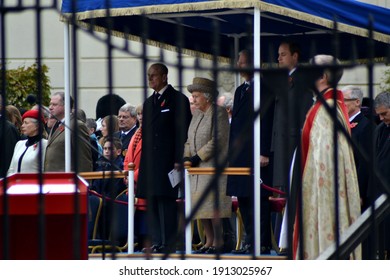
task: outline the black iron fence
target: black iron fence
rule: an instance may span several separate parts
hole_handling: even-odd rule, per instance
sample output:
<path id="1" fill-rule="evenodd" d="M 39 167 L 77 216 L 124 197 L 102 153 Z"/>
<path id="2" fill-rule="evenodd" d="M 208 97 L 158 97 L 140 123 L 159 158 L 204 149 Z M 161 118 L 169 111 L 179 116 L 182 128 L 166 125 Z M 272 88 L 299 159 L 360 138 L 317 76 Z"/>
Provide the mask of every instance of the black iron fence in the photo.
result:
<path id="1" fill-rule="evenodd" d="M 306 230 L 301 214 L 309 210 L 315 212 L 300 195 L 306 191 L 302 187 L 302 175 L 307 169 L 315 166 L 301 166 L 302 148 L 301 144 L 303 123 L 306 113 L 302 115 L 303 98 L 301 94 L 312 94 L 332 120 L 328 133 L 333 144 L 328 148 L 329 143 L 318 143 L 329 149 L 324 154 L 332 154 L 335 159 L 344 147 L 340 147 L 340 138 L 356 151 L 366 164 L 369 177 L 367 188 L 370 192 L 365 212 L 356 217 L 349 216 L 345 219 L 357 218 L 349 229 L 338 230 L 345 216 L 334 214 L 333 246 L 321 251 L 316 257 L 328 259 L 347 259 L 363 242 L 364 258 L 375 259 L 385 259 L 389 242 L 388 238 L 389 186 L 388 175 L 382 172 L 377 160 L 377 140 L 373 126 L 369 126 L 365 132 L 370 142 L 369 150 L 363 150 L 350 135 L 350 127 L 343 123 L 342 115 L 333 104 L 345 104 L 341 97 L 338 103 L 335 90 L 331 98 L 324 98 L 324 93 L 314 83 L 326 73 L 328 78 L 342 69 L 352 70 L 359 66 L 365 65 L 368 73 L 367 81 L 369 105 L 365 113 L 370 122 L 379 124 L 373 104 L 374 94 L 374 70 L 379 63 L 388 62 L 388 58 L 377 55 L 377 42 L 373 37 L 373 29 L 367 28 L 368 38 L 358 38 L 359 45 L 364 43 L 367 56 L 361 57 L 355 40 L 345 41 L 334 21 L 334 29 L 326 31 L 330 37 L 328 53 L 336 58 L 348 48 L 351 55 L 340 64 L 333 60 L 325 64 L 302 61 L 299 67 L 300 76 L 295 82 L 295 89 L 291 91 L 291 79 L 287 70 L 277 66 L 279 44 L 291 38 L 278 38 L 266 46 L 262 45 L 262 55 L 257 54 L 253 34 L 253 19 L 246 23 L 246 33 L 241 35 L 239 47 L 232 45 L 227 46 L 220 40 L 221 24 L 215 19 L 209 35 L 210 52 L 207 59 L 211 59 L 211 63 L 204 63 L 204 58 L 196 58 L 193 65 L 183 64 L 183 42 L 188 34 L 184 34 L 182 21 L 177 19 L 177 29 L 172 30 L 178 58 L 174 63 L 166 58 L 165 51 L 161 51 L 159 57 L 148 56 L 148 34 L 156 32 L 148 26 L 154 18 L 150 15 L 138 15 L 137 20 L 139 26 L 124 28 L 123 36 L 128 39 L 123 46 L 113 44 L 111 35 L 116 34 L 116 22 L 111 21 L 111 9 L 106 9 L 104 18 L 79 21 L 72 15 L 61 16 L 64 23 L 69 25 L 69 49 L 64 56 L 64 64 L 68 64 L 69 83 L 64 86 L 65 92 L 74 98 L 74 109 L 78 110 L 80 94 L 79 80 L 82 75 L 78 58 L 80 47 L 78 34 L 82 32 L 88 33 L 96 40 L 96 44 L 104 44 L 107 49 L 107 66 L 108 94 L 112 96 L 115 88 L 113 76 L 113 51 L 118 50 L 142 62 L 143 78 L 142 96 L 145 103 L 149 95 L 148 67 L 154 63 L 162 63 L 178 73 L 177 82 L 180 89 L 185 89 L 184 78 L 185 73 L 208 73 L 209 78 L 217 82 L 217 88 L 223 84 L 219 73 L 231 73 L 238 76 L 244 72 L 254 76 L 250 100 L 249 121 L 240 124 L 240 131 L 245 131 L 235 135 L 238 144 L 230 142 L 230 152 L 224 157 L 214 151 L 213 177 L 209 181 L 202 198 L 210 194 L 218 194 L 219 186 L 225 167 L 248 167 L 251 173 L 242 176 L 250 177 L 251 185 L 249 192 L 245 196 L 253 213 L 248 223 L 253 224 L 253 240 L 252 249 L 248 251 L 249 258 L 262 258 L 259 249 L 264 245 L 259 237 L 267 228 L 256 220 L 262 217 L 259 204 L 267 205 L 269 197 L 275 198 L 275 193 L 260 191 L 260 180 L 266 175 L 258 164 L 262 135 L 269 135 L 266 141 L 275 141 L 275 130 L 293 136 L 294 142 L 290 142 L 291 137 L 281 137 L 267 156 L 272 169 L 267 185 L 280 188 L 286 195 L 287 239 L 286 254 L 288 259 L 305 258 L 307 243 L 302 233 Z M 41 14 L 46 10 L 57 10 L 58 4 L 56 0 L 45 6 L 38 1 L 32 6 L 27 6 L 21 1 L 11 7 L 2 1 L 0 9 L 1 43 L 1 80 L 2 106 L 0 128 L 0 143 L 2 159 L 5 151 L 14 149 L 7 145 L 6 122 L 5 118 L 8 95 L 5 89 L 10 81 L 6 79 L 7 61 L 7 39 L 17 34 L 8 34 L 5 18 L 9 15 L 28 10 L 36 11 L 36 62 L 40 73 L 44 56 Z M 18 182 L 7 176 L 7 167 L 1 171 L 2 183 L 1 188 L 1 255 L 3 259 L 19 258 L 16 236 L 24 238 L 14 231 L 26 230 L 23 219 L 16 219 L 19 206 L 15 194 L 6 190 Z M 36 209 L 23 209 L 35 213 L 34 217 L 37 254 L 28 257 L 42 259 L 53 258 L 48 252 L 58 245 L 46 241 L 53 237 L 44 229 L 53 222 L 47 212 L 52 207 L 46 203 L 50 200 L 45 194 L 45 186 L 48 182 L 47 174 L 41 172 L 33 178 L 38 188 Z M 64 256 L 54 254 L 55 258 L 87 258 L 86 251 L 80 248 L 85 246 L 85 207 L 87 197 L 85 191 L 74 192 L 74 200 L 67 201 L 72 204 L 71 221 L 65 221 L 71 230 L 72 254 Z M 177 213 L 181 218 L 182 226 L 177 228 L 174 243 L 182 258 L 191 257 L 184 252 L 185 229 L 201 206 L 200 202 L 192 207 L 192 213 L 184 215 L 184 209 L 179 207 Z M 326 187 L 336 193 L 344 188 L 336 178 L 354 176 L 355 172 L 340 175 L 342 160 L 334 160 L 332 164 L 326 167 L 333 171 L 333 179 L 326 178 Z M 77 143 L 71 154 L 75 173 L 69 177 L 77 187 L 80 183 L 77 176 L 80 167 L 77 162 L 80 153 Z M 109 253 L 111 258 L 127 255 L 118 251 L 108 243 L 102 243 L 103 252 L 93 257 L 106 258 Z M 304 54 L 308 59 L 320 54 L 315 50 L 322 48 L 315 39 L 305 38 L 301 45 L 310 46 L 310 53 Z M 142 53 L 134 53 L 131 29 L 141 29 Z M 245 65 L 236 65 L 239 53 L 243 48 L 254 54 L 251 61 L 259 59 Z M 148 153 L 147 163 L 149 168 L 144 169 L 147 178 L 153 178 L 156 171 L 151 163 L 158 160 L 153 153 Z M 270 215 L 270 223 L 277 241 L 282 214 Z M 335 195 L 328 205 L 337 214 L 343 206 L 342 196 Z M 249 159 L 249 166 L 232 165 L 236 158 L 241 157 L 244 150 Z M 151 134 L 146 132 L 145 147 L 152 149 L 158 144 Z M 38 88 L 36 93 L 38 105 L 42 105 L 42 86 L 38 74 L 37 79 Z M 116 210 L 105 214 L 105 218 L 120 224 Z M 185 108 L 178 108 L 179 114 L 174 121 L 178 124 L 185 119 Z M 105 29 L 106 37 L 99 36 L 94 24 L 98 24 L 101 31 L 102 22 L 106 22 Z M 221 249 L 216 252 L 216 258 L 237 256 Z M 149 235 L 154 231 L 151 213 L 146 220 Z M 234 122 L 239 104 L 235 96 L 232 117 Z M 328 80 L 327 88 L 337 88 L 339 80 Z M 76 128 L 72 134 L 73 144 L 81 141 Z M 150 121 L 155 117 L 144 108 L 144 120 Z M 110 108 L 111 115 L 116 115 L 113 100 L 105 106 Z M 215 218 L 219 217 L 219 201 L 215 200 Z M 265 254 L 280 253 L 279 246 L 275 247 Z M 271 114 L 270 128 L 262 123 Z M 169 249 L 162 258 L 167 258 L 175 254 Z M 163 141 L 178 141 L 176 134 Z M 295 150 L 295 165 L 291 164 L 290 157 Z M 140 258 L 151 258 L 150 254 L 138 253 Z M 213 143 L 217 148 L 221 145 L 217 136 Z M 320 183 L 312 186 L 312 193 L 320 188 Z M 214 132 L 218 131 L 217 120 L 214 116 Z M 216 231 L 220 233 L 225 229 L 220 223 Z M 146 193 L 146 198 L 151 199 L 155 194 Z M 296 167 L 293 177 L 290 173 L 291 167 Z M 217 96 L 213 95 L 213 103 L 217 104 Z M 262 199 L 260 194 L 266 193 L 266 200 Z M 107 179 L 114 183 L 114 175 Z M 109 197 L 104 203 L 111 204 Z M 182 195 L 177 203 L 184 201 Z M 280 179 L 278 184 L 274 184 L 275 179 Z M 175 131 L 182 134 L 188 131 Z M 193 175 L 198 171 L 192 168 Z M 110 129 L 110 136 L 115 132 Z M 44 110 L 39 106 L 40 113 Z M 158 181 L 149 180 L 154 184 Z M 275 153 L 279 154 L 276 160 Z"/>

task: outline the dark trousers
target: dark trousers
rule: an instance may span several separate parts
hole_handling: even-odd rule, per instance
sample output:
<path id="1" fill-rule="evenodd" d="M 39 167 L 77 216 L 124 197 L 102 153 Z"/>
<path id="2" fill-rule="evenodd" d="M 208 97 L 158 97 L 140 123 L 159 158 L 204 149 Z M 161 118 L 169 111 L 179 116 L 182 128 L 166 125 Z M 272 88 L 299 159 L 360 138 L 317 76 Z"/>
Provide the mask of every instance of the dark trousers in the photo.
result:
<path id="1" fill-rule="evenodd" d="M 177 214 L 177 203 L 175 198 L 167 197 L 155 196 L 151 198 L 151 203 L 148 202 L 148 208 L 151 212 L 151 227 L 148 227 L 152 240 L 153 245 L 161 245 L 173 249 L 175 248 L 175 244 L 176 236 L 178 228 Z"/>
<path id="2" fill-rule="evenodd" d="M 254 227 L 253 228 L 254 223 L 254 219 L 252 203 L 252 198 L 246 197 L 237 197 L 241 214 L 246 234 L 245 240 L 245 244 L 253 245 Z M 260 240 L 262 247 L 271 247 L 270 217 L 270 206 L 268 198 L 263 197 L 261 201 L 260 216 L 261 237 Z"/>

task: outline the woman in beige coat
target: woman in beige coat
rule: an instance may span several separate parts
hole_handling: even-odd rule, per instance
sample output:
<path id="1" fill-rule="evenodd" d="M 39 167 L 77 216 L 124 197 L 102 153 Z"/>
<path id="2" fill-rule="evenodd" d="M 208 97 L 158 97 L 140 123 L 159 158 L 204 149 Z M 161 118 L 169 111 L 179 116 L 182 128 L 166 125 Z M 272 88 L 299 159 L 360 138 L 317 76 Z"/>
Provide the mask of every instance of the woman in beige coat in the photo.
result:
<path id="1" fill-rule="evenodd" d="M 185 144 L 184 155 L 185 161 L 191 161 L 191 167 L 215 167 L 215 160 L 214 156 L 216 152 L 219 161 L 223 160 L 227 154 L 229 130 L 229 122 L 228 115 L 225 109 L 219 106 L 213 105 L 213 94 L 217 94 L 215 83 L 209 79 L 201 78 L 193 78 L 193 84 L 188 86 L 188 91 L 192 94 L 194 105 L 196 109 L 189 127 L 187 140 Z M 226 176 L 222 175 L 207 197 L 202 202 L 201 206 L 194 216 L 194 219 L 200 219 L 204 228 L 206 239 L 205 245 L 195 252 L 212 254 L 223 248 L 222 230 L 217 233 L 217 226 L 221 222 L 220 218 L 230 217 L 231 213 L 231 198 L 226 195 Z M 211 182 L 213 175 L 192 175 L 190 180 L 191 186 L 191 204 L 193 208 L 196 205 L 206 189 Z M 219 209 L 214 209 L 215 205 L 215 188 L 217 188 Z M 215 152 L 216 147 L 215 138 L 218 142 L 218 151 Z M 214 117 L 216 112 L 216 123 L 214 123 Z M 214 134 L 217 130 L 217 135 Z"/>

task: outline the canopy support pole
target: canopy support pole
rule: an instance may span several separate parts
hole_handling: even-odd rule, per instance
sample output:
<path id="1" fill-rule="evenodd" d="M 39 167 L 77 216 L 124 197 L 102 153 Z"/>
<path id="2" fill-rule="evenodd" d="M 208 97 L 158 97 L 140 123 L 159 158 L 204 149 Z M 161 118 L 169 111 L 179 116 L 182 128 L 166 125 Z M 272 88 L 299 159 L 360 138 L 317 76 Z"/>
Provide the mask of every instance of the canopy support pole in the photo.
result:
<path id="1" fill-rule="evenodd" d="M 254 208 L 253 206 L 254 214 L 254 254 L 259 257 L 260 253 L 261 243 L 260 238 L 261 234 L 260 217 L 261 206 L 260 181 L 261 176 L 260 171 L 260 115 L 258 115 L 254 122 Z M 254 69 L 260 69 L 261 62 L 260 43 L 260 21 L 261 13 L 259 8 L 254 8 L 254 65 Z M 254 111 L 259 113 L 260 103 L 260 71 L 255 71 L 254 76 Z"/>
<path id="2" fill-rule="evenodd" d="M 64 110 L 65 108 L 65 121 L 66 127 L 71 127 L 70 120 L 71 105 L 70 100 L 70 26 L 68 21 L 64 25 L 64 87 L 65 105 Z M 65 172 L 71 172 L 71 132 L 69 129 L 65 129 Z"/>

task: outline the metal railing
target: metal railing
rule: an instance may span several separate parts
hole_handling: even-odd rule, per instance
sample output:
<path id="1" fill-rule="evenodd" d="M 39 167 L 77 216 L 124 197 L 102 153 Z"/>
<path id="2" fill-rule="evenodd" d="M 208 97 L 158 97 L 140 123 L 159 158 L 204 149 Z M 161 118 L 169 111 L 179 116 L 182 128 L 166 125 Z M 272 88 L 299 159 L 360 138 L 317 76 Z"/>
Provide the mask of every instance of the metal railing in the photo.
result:
<path id="1" fill-rule="evenodd" d="M 65 63 L 65 72 L 67 79 L 65 87 L 67 92 L 71 92 L 75 100 L 75 109 L 77 109 L 80 96 L 79 81 L 80 74 L 78 56 L 80 45 L 78 38 L 78 32 L 86 32 L 100 44 L 104 44 L 107 49 L 107 76 L 109 87 L 109 94 L 113 94 L 115 86 L 113 79 L 113 50 L 120 51 L 142 62 L 143 82 L 142 94 L 145 101 L 148 94 L 148 86 L 146 72 L 148 65 L 153 62 L 163 62 L 170 68 L 177 70 L 179 88 L 184 88 L 184 73 L 189 71 L 210 73 L 211 78 L 218 81 L 220 73 L 227 72 L 237 76 L 243 70 L 233 65 L 237 55 L 236 49 L 229 58 L 224 57 L 228 64 L 220 64 L 219 50 L 224 47 L 218 39 L 219 26 L 217 20 L 212 32 L 214 36 L 211 66 L 204 66 L 197 57 L 193 65 L 186 65 L 183 61 L 182 46 L 184 38 L 181 24 L 177 31 L 177 41 L 178 58 L 176 62 L 168 61 L 162 50 L 158 56 L 148 57 L 147 34 L 152 31 L 148 28 L 149 17 L 141 15 L 145 37 L 141 38 L 142 44 L 141 53 L 133 52 L 131 41 L 126 41 L 126 45 L 118 46 L 113 44 L 109 25 L 105 39 L 98 35 L 94 29 L 94 20 L 89 21 L 89 26 L 85 30 L 85 24 L 77 21 L 75 17 L 66 18 L 71 25 L 71 30 L 67 24 L 65 29 L 71 39 L 65 52 L 65 56 L 69 55 L 69 64 Z M 377 225 L 388 217 L 390 205 L 389 194 L 389 187 L 375 168 L 375 156 L 373 148 L 367 154 L 358 147 L 359 152 L 370 167 L 369 172 L 372 176 L 370 187 L 375 189 L 379 184 L 384 191 L 371 205 L 344 235 L 340 237 L 336 229 L 336 244 L 318 257 L 328 259 L 345 259 L 371 233 L 378 234 Z M 39 0 L 35 5 L 27 6 L 21 0 L 14 6 L 6 6 L 2 0 L 0 9 L 1 79 L 1 90 L 3 98 L 3 108 L 1 114 L 5 117 L 5 106 L 7 102 L 6 86 L 7 82 L 5 74 L 8 61 L 6 39 L 13 34 L 6 34 L 6 16 L 28 10 L 34 11 L 36 18 L 36 60 L 40 70 L 44 56 L 42 47 L 41 16 L 43 10 L 56 10 L 58 2 L 54 1 L 47 5 L 41 5 Z M 368 72 L 368 96 L 371 101 L 374 97 L 374 69 L 378 62 L 375 53 L 375 45 L 372 22 L 368 29 L 367 45 L 369 56 L 363 61 L 357 59 L 356 46 L 352 41 L 350 46 L 340 46 L 337 29 L 337 20 L 334 24 L 332 44 L 334 48 L 333 53 L 336 57 L 338 52 L 341 48 L 351 47 L 351 60 L 333 68 L 353 69 L 363 63 L 366 67 Z M 1 223 L 3 235 L 2 246 L 4 259 L 10 258 L 10 252 L 9 241 L 11 237 L 10 229 L 9 198 L 6 191 L 8 182 L 5 176 L 1 186 L 2 190 L 3 212 Z M 207 191 L 211 191 L 221 174 L 238 175 L 247 175 L 253 173 L 253 167 L 239 169 L 233 168 L 225 168 L 221 165 L 214 168 L 189 168 L 185 170 L 190 174 L 216 174 Z M 79 174 L 76 166 L 74 179 L 76 183 L 77 174 L 88 180 L 96 178 L 121 178 L 128 174 L 129 190 L 133 188 L 133 173 L 114 172 L 90 173 Z M 265 62 L 263 67 L 245 68 L 259 75 L 286 73 L 277 68 L 271 58 L 275 57 L 274 50 L 270 50 L 268 56 L 270 60 Z M 45 221 L 44 209 L 40 207 L 39 218 L 40 229 L 39 234 L 39 258 L 45 259 L 44 233 Z M 385 258 L 383 245 L 375 239 L 372 248 L 371 258 Z M 186 241 L 189 242 L 189 227 L 193 213 L 200 205 L 194 206 L 194 210 L 186 203 Z M 244 44 L 245 48 L 252 49 L 252 21 L 247 26 L 248 32 L 243 36 L 250 43 Z M 134 216 L 134 201 L 133 192 L 129 192 L 129 219 Z M 80 224 L 78 215 L 80 207 L 75 199 L 74 212 L 74 218 L 75 224 Z M 335 133 L 341 131 L 349 140 L 350 145 L 356 146 L 346 131 L 341 130 L 336 124 L 334 128 Z M 260 119 L 260 108 L 254 108 L 254 122 Z M 2 151 L 9 148 L 3 145 L 6 135 L 1 134 L 0 145 Z M 292 245 L 293 223 L 289 223 L 289 240 Z M 129 235 L 128 240 L 134 240 L 133 230 L 129 221 Z M 44 183 L 44 173 L 39 173 L 39 184 L 41 188 Z M 318 69 L 318 67 L 303 65 L 302 67 L 309 71 Z M 313 46 L 311 56 L 315 55 L 316 41 L 307 44 Z M 78 246 L 80 237 L 76 233 L 74 247 Z M 280 163 L 287 177 L 288 171 L 285 163 Z M 5 118 L 1 118 L 0 129 L 5 126 Z M 293 259 L 291 248 L 288 248 L 288 258 Z M 40 201 L 42 206 L 45 201 L 41 191 Z M 74 258 L 79 260 L 80 256 L 75 249 Z M 38 98 L 42 93 L 42 89 L 38 87 Z M 191 250 L 186 244 L 186 254 Z M 132 254 L 132 245 L 127 253 Z M 289 143 L 285 143 L 285 153 Z M 78 141 L 76 132 L 74 142 Z M 228 163 L 229 159 L 225 158 L 224 163 Z M 106 13 L 110 16 L 110 8 Z M 373 147 L 374 136 L 371 137 Z M 112 109 L 114 104 L 108 104 Z M 178 234 L 179 242 L 182 236 Z M 72 71 L 68 69 L 71 64 Z M 370 114 L 371 121 L 374 116 Z M 73 157 L 78 157 L 76 152 Z M 383 58 L 379 61 L 387 61 Z M 248 123 L 249 127 L 254 123 Z M 254 151 L 256 147 L 250 147 Z"/>

